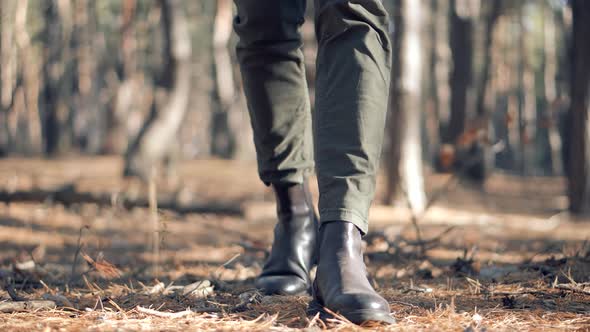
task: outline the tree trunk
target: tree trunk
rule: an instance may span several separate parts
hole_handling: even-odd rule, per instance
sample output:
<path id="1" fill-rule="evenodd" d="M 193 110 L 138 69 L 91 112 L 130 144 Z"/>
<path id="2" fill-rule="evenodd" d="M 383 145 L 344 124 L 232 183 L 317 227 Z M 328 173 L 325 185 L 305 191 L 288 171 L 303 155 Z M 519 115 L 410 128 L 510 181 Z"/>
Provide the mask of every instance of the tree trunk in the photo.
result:
<path id="1" fill-rule="evenodd" d="M 534 147 L 533 140 L 535 136 L 536 122 L 534 75 L 529 54 L 530 34 L 524 23 L 526 19 L 523 8 L 519 6 L 519 29 L 520 31 L 518 41 L 519 48 L 518 57 L 518 84 L 516 92 L 519 100 L 518 115 L 519 140 L 520 150 L 518 154 L 519 158 L 518 166 L 520 174 L 524 176 L 530 175 L 533 167 L 533 160 L 532 156 Z"/>
<path id="2" fill-rule="evenodd" d="M 485 19 L 485 23 L 483 43 L 484 50 L 483 51 L 483 66 L 480 81 L 477 88 L 478 89 L 476 97 L 476 110 L 479 117 L 488 117 L 490 109 L 487 108 L 485 103 L 486 97 L 486 92 L 488 88 L 488 84 L 490 75 L 490 69 L 492 62 L 492 55 L 493 33 L 497 20 L 501 13 L 503 0 L 486 0 L 481 4 L 485 6 L 484 11 L 486 15 Z"/>
<path id="3" fill-rule="evenodd" d="M 176 135 L 181 125 L 185 115 L 189 98 L 191 83 L 191 43 L 187 21 L 179 0 L 159 0 L 162 11 L 162 20 L 164 31 L 166 65 L 163 76 L 159 83 L 163 89 L 168 90 L 167 98 L 163 106 L 155 111 L 153 115 L 146 122 L 136 140 L 131 146 L 126 156 L 126 162 L 124 174 L 130 176 L 138 176 L 146 179 L 151 175 L 151 170 L 171 156 L 176 143 Z"/>
<path id="4" fill-rule="evenodd" d="M 563 167 L 560 152 L 562 148 L 561 138 L 558 131 L 557 123 L 559 107 L 557 88 L 558 44 L 557 36 L 556 29 L 557 23 L 554 16 L 554 11 L 549 5 L 544 5 L 543 10 L 543 29 L 542 33 L 543 39 L 543 55 L 540 69 L 542 77 L 540 81 L 541 89 L 536 89 L 542 93 L 540 101 L 542 109 L 540 112 L 543 119 L 539 129 L 545 144 L 549 150 L 545 155 L 546 157 L 542 159 L 543 168 L 551 175 L 559 175 L 563 174 Z"/>
<path id="5" fill-rule="evenodd" d="M 101 152 L 105 143 L 105 138 L 107 130 L 106 112 L 100 101 L 100 80 L 98 74 L 98 64 L 106 55 L 101 43 L 94 41 L 97 32 L 96 7 L 95 1 L 85 0 L 75 0 L 75 27 L 74 32 L 75 56 L 76 94 L 72 104 L 74 104 L 72 117 L 73 133 L 77 144 L 83 152 L 94 154 Z"/>
<path id="6" fill-rule="evenodd" d="M 215 73 L 216 89 L 218 100 L 218 110 L 213 113 L 211 127 L 211 149 L 213 154 L 225 158 L 230 158 L 234 153 L 236 146 L 235 132 L 232 131 L 230 120 L 233 106 L 236 100 L 235 85 L 233 75 L 233 68 L 228 48 L 228 44 L 232 30 L 232 21 L 233 17 L 232 8 L 232 2 L 229 0 L 217 0 L 217 9 L 213 31 L 213 55 Z"/>
<path id="7" fill-rule="evenodd" d="M 424 141 L 423 147 L 424 149 L 423 153 L 427 163 L 432 161 L 440 144 L 439 139 L 439 127 L 440 99 L 438 93 L 438 81 L 436 75 L 436 71 L 438 63 L 437 54 L 437 48 L 438 32 L 437 28 L 438 0 L 430 0 L 428 6 L 428 17 L 424 18 L 426 23 L 424 42 L 425 46 L 424 53 L 427 54 L 427 70 L 423 70 L 422 77 L 423 87 L 424 91 L 423 96 L 423 107 L 425 111 L 424 122 L 424 133 L 423 137 Z"/>
<path id="8" fill-rule="evenodd" d="M 66 101 L 71 95 L 72 79 L 72 71 L 70 67 L 70 43 L 72 31 L 72 10 L 70 1 L 49 0 L 46 4 L 44 12 L 44 18 L 43 41 L 46 46 L 43 51 L 43 88 L 41 106 L 43 121 L 43 130 L 44 152 L 49 155 L 55 155 L 68 149 L 71 144 L 71 138 L 70 111 Z"/>
<path id="9" fill-rule="evenodd" d="M 389 147 L 385 160 L 387 164 L 387 187 L 386 200 L 390 203 L 400 188 L 407 194 L 407 199 L 416 213 L 421 213 L 426 205 L 426 199 L 424 187 L 421 136 L 421 80 L 424 60 L 421 45 L 421 29 L 422 25 L 421 12 L 422 0 L 402 0 L 398 4 L 394 21 L 394 34 L 392 78 L 390 102 L 390 114 L 388 122 L 388 128 L 390 140 Z"/>
<path id="10" fill-rule="evenodd" d="M 590 43 L 587 42 L 590 35 L 590 2 L 585 0 L 572 0 L 573 26 L 572 48 L 571 61 L 572 65 L 571 80 L 571 102 L 569 120 L 570 118 L 570 141 L 569 148 L 570 168 L 568 173 L 570 209 L 572 213 L 590 215 L 590 126 L 589 111 L 590 103 L 589 99 L 590 93 Z"/>
<path id="11" fill-rule="evenodd" d="M 18 47 L 19 59 L 19 67 L 22 72 L 23 80 L 22 84 L 24 92 L 24 98 L 26 113 L 23 120 L 26 122 L 26 133 L 23 132 L 26 143 L 25 152 L 34 154 L 42 152 L 42 146 L 41 123 L 39 116 L 38 102 L 40 83 L 40 79 L 39 75 L 40 69 L 38 63 L 35 59 L 35 53 L 31 46 L 31 39 L 27 27 L 29 0 L 20 0 L 17 5 L 15 23 L 16 43 Z"/>
<path id="12" fill-rule="evenodd" d="M 450 42 L 453 67 L 450 78 L 451 98 L 451 114 L 448 129 L 446 134 L 443 138 L 443 142 L 449 144 L 455 144 L 460 136 L 465 132 L 465 128 L 467 116 L 468 91 L 472 82 L 473 72 L 473 21 L 467 8 L 466 0 L 452 0 L 450 6 Z"/>
<path id="13" fill-rule="evenodd" d="M 137 39 L 135 35 L 135 18 L 137 10 L 137 5 L 136 0 L 124 0 L 122 4 L 120 34 L 121 36 L 118 55 L 119 79 L 115 94 L 107 118 L 107 125 L 109 129 L 107 135 L 107 141 L 103 151 L 107 153 L 123 154 L 128 145 L 130 137 L 126 123 L 127 119 L 131 116 L 133 111 L 138 107 L 137 103 L 138 95 L 142 93 L 137 73 Z"/>
<path id="14" fill-rule="evenodd" d="M 450 94 L 449 79 L 451 64 L 449 41 L 449 1 L 432 0 L 434 8 L 434 2 L 436 5 L 436 10 L 433 14 L 433 25 L 435 58 L 434 74 L 435 88 L 436 112 L 439 125 L 438 134 L 439 140 L 444 133 L 450 117 Z"/>
<path id="15" fill-rule="evenodd" d="M 1 16 L 0 35 L 0 77 L 1 81 L 0 88 L 0 103 L 1 107 L 0 114 L 0 140 L 1 148 L 0 155 L 10 152 L 15 144 L 10 121 L 10 114 L 14 98 L 16 87 L 16 72 L 17 68 L 16 59 L 16 48 L 14 44 L 14 33 L 15 25 L 14 18 L 16 10 L 16 2 L 11 0 L 2 0 L 0 3 Z"/>

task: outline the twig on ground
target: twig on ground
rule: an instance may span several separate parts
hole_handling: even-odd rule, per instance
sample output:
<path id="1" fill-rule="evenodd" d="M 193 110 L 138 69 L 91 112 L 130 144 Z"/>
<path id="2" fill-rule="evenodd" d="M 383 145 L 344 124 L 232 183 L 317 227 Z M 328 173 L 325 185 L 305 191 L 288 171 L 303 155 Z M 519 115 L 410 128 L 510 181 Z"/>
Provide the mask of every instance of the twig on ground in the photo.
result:
<path id="1" fill-rule="evenodd" d="M 194 314 L 191 310 L 187 310 L 179 312 L 163 312 L 152 309 L 146 308 L 137 305 L 136 310 L 139 312 L 146 314 L 164 318 L 179 318 Z"/>
<path id="2" fill-rule="evenodd" d="M 77 245 L 72 265 L 70 277 L 68 283 L 74 280 L 76 269 L 77 262 L 82 246 L 82 242 L 81 242 L 84 229 L 88 229 L 90 227 L 86 225 L 79 229 L 79 236 L 77 241 Z"/>
<path id="3" fill-rule="evenodd" d="M 152 252 L 154 256 L 153 259 L 153 276 L 157 279 L 159 276 L 160 244 L 159 230 L 158 202 L 157 199 L 157 190 L 155 178 L 156 176 L 156 171 L 154 167 L 152 169 L 149 181 L 149 188 L 148 199 L 149 203 L 150 217 L 152 225 Z"/>
<path id="4" fill-rule="evenodd" d="M 434 289 L 430 288 L 417 287 L 415 286 L 410 286 L 402 291 L 402 293 L 416 292 L 421 293 L 432 293 Z"/>
<path id="5" fill-rule="evenodd" d="M 136 309 L 138 312 L 158 317 L 165 318 L 176 319 L 184 317 L 189 316 L 196 313 L 219 312 L 220 310 L 219 308 L 211 307 L 192 309 L 189 308 L 183 311 L 177 312 L 164 312 L 142 307 L 137 305 Z"/>
<path id="6" fill-rule="evenodd" d="M 219 277 L 219 273 L 221 272 L 221 269 L 226 267 L 233 262 L 239 257 L 241 256 L 241 253 L 237 253 L 228 260 L 221 265 L 211 274 L 212 278 L 213 279 L 218 280 L 220 276 Z"/>
<path id="7" fill-rule="evenodd" d="M 43 295 L 42 296 L 43 300 L 46 300 L 55 302 L 57 306 L 62 307 L 76 309 L 74 305 L 64 296 L 60 294 L 51 294 L 47 293 Z"/>
<path id="8" fill-rule="evenodd" d="M 31 301 L 14 301 L 4 302 L 0 303 L 0 312 L 4 313 L 21 312 L 43 310 L 49 310 L 54 309 L 57 307 L 55 302 L 47 300 L 33 300 Z"/>
<path id="9" fill-rule="evenodd" d="M 498 292 L 495 291 L 483 292 L 485 295 L 496 296 L 501 296 L 506 297 L 510 296 L 527 295 L 544 296 L 550 294 L 550 293 L 540 290 L 530 290 L 526 289 L 528 290 L 522 290 L 511 292 L 506 292 L 502 291 Z"/>

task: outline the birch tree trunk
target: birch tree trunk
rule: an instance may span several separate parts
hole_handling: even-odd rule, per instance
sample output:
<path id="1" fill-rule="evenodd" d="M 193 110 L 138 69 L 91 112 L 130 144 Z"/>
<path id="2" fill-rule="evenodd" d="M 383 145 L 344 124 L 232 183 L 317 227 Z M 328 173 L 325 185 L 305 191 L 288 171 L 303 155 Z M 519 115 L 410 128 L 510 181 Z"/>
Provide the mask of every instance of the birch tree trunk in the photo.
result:
<path id="1" fill-rule="evenodd" d="M 11 0 L 2 0 L 0 3 L 1 16 L 0 35 L 0 82 L 1 80 L 0 103 L 1 107 L 0 114 L 0 142 L 2 145 L 1 151 L 5 153 L 9 152 L 14 143 L 10 122 L 10 114 L 14 98 L 14 94 L 16 87 L 16 47 L 14 47 L 14 19 L 16 8 L 16 2 Z"/>
<path id="2" fill-rule="evenodd" d="M 421 80 L 424 61 L 421 37 L 422 20 L 421 13 L 422 0 L 403 0 L 398 2 L 396 10 L 397 14 L 394 18 L 394 45 L 391 92 L 390 97 L 390 113 L 388 123 L 388 129 L 390 137 L 389 149 L 385 159 L 387 166 L 387 186 L 386 200 L 390 203 L 401 188 L 405 194 L 415 213 L 422 213 L 426 205 L 426 197 L 424 187 L 421 135 Z"/>
<path id="3" fill-rule="evenodd" d="M 212 137 L 211 142 L 212 154 L 227 158 L 232 156 L 236 147 L 236 141 L 235 134 L 231 129 L 230 118 L 232 114 L 232 109 L 236 99 L 235 86 L 233 75 L 233 68 L 228 47 L 228 43 L 232 32 L 232 0 L 217 0 L 217 9 L 213 31 L 213 46 L 216 89 L 219 105 L 218 110 L 214 112 L 212 117 L 211 132 Z"/>
<path id="4" fill-rule="evenodd" d="M 27 23 L 29 4 L 29 0 L 20 0 L 17 5 L 15 22 L 16 44 L 18 48 L 19 56 L 19 67 L 22 72 L 23 80 L 24 97 L 26 112 L 24 119 L 26 123 L 26 133 L 24 134 L 26 142 L 26 152 L 36 154 L 40 153 L 42 149 L 41 121 L 39 115 L 38 101 L 40 86 L 40 80 L 39 71 L 40 73 L 39 61 L 35 59 L 34 51 L 31 46 L 31 38 L 28 32 Z"/>

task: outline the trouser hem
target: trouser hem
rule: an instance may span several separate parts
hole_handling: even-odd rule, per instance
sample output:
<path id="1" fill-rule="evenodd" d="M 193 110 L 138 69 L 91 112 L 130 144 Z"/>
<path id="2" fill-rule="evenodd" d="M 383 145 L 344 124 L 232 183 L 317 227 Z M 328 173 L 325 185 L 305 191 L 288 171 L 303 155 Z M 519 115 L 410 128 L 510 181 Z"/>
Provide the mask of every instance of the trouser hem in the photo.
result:
<path id="1" fill-rule="evenodd" d="M 281 185 L 302 184 L 309 176 L 311 172 L 311 168 L 307 168 L 299 171 L 283 172 L 278 171 L 271 174 L 268 173 L 264 174 L 259 174 L 260 179 L 266 186 L 275 185 Z"/>
<path id="2" fill-rule="evenodd" d="M 364 236 L 368 231 L 368 222 L 367 218 L 356 211 L 348 209 L 341 208 L 339 209 L 328 209 L 320 211 L 320 220 L 322 224 L 325 223 L 337 221 L 342 221 L 349 222 L 353 224 L 360 229 Z"/>

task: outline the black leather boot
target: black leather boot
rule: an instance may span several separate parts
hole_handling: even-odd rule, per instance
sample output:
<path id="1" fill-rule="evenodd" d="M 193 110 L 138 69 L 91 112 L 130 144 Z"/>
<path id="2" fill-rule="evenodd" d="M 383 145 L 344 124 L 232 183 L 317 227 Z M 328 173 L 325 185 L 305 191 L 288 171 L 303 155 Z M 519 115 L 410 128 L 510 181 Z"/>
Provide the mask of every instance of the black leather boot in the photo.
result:
<path id="1" fill-rule="evenodd" d="M 322 308 L 327 308 L 356 324 L 362 324 L 366 322 L 392 323 L 396 322 L 390 315 L 389 303 L 377 293 L 368 281 L 366 267 L 363 260 L 361 233 L 356 226 L 348 222 L 332 222 L 321 225 L 318 265 L 315 280 L 313 286 L 313 299 L 309 308 L 311 315 L 320 312 L 324 318 L 328 314 Z"/>
<path id="2" fill-rule="evenodd" d="M 315 262 L 317 243 L 318 224 L 313 207 L 312 199 L 307 184 L 286 186 L 273 186 L 276 198 L 278 221 L 274 230 L 274 240 L 270 254 L 261 274 L 255 282 L 256 287 L 268 295 L 299 295 L 308 292 L 310 288 L 310 281 L 309 272 Z"/>

